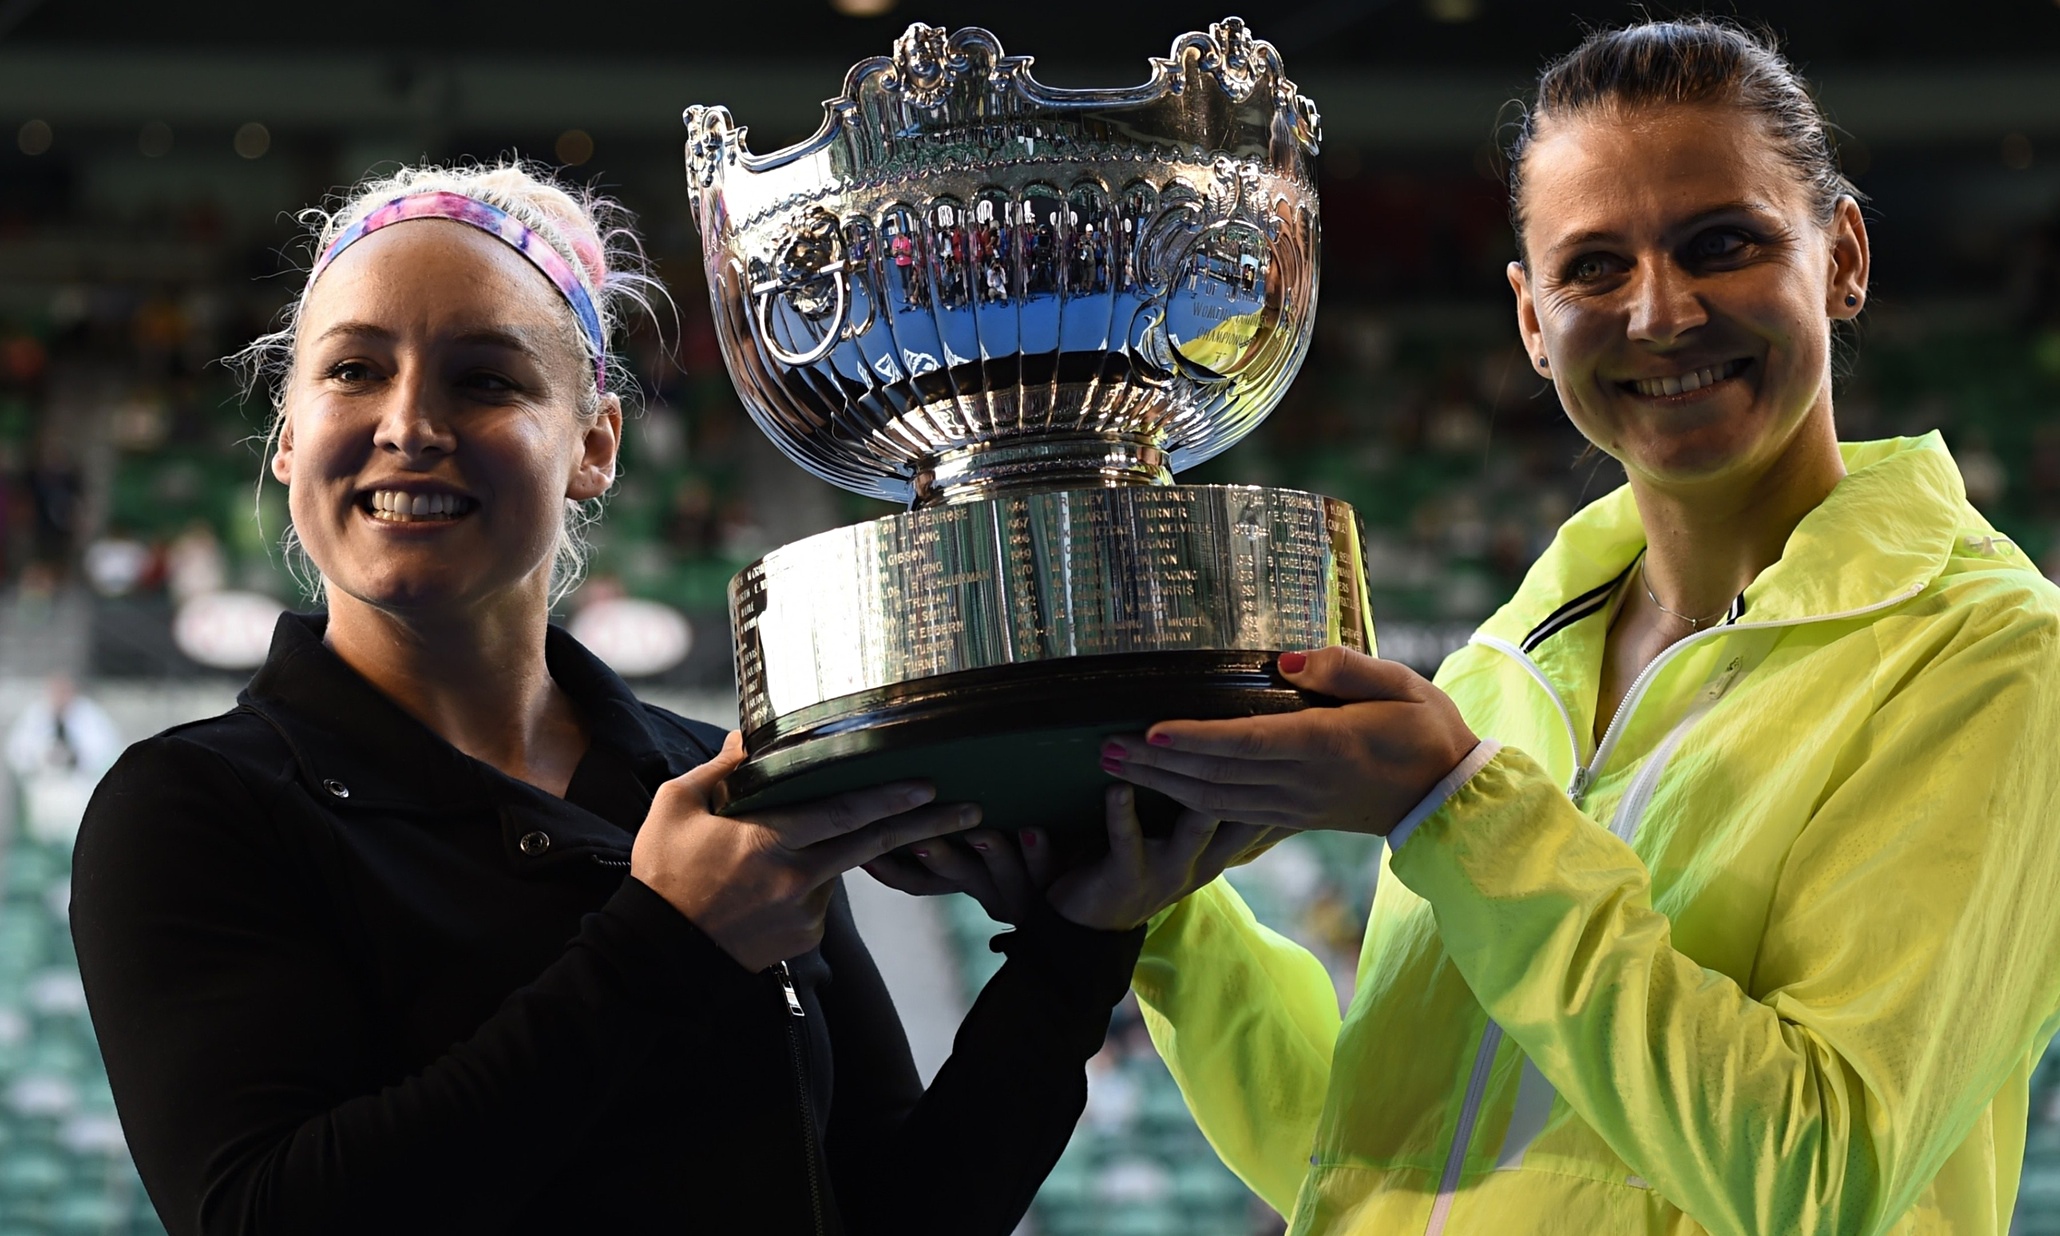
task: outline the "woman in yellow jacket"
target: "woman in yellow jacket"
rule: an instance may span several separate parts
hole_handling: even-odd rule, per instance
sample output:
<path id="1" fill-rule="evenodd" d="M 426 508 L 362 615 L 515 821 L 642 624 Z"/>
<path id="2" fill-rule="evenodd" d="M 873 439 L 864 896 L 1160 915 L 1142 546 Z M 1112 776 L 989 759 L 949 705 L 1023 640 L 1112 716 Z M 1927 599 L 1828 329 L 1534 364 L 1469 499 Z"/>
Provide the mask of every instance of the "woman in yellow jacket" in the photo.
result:
<path id="1" fill-rule="evenodd" d="M 1630 484 L 1574 516 L 1511 599 L 1429 684 L 1400 667 L 1334 648 L 1281 658 L 1292 681 L 1351 702 L 1283 718 L 1162 724 L 1104 750 L 1105 766 L 1205 813 L 1252 824 L 1386 833 L 1389 847 L 1348 1012 L 1313 956 L 1260 926 L 1220 880 L 1156 917 L 1135 982 L 1153 1032 L 1203 1129 L 1226 1162 L 1302 1233 L 2005 1233 L 2026 1135 L 2027 1082 L 2060 1010 L 2060 594 L 1967 503 L 1957 470 L 1937 437 L 1840 446 L 1832 429 L 1831 331 L 1861 311 L 1868 277 L 1867 231 L 1805 87 L 1771 46 L 1727 24 L 1689 20 L 1601 32 L 1547 71 L 1511 163 L 1520 260 L 1509 268 L 1522 338 L 1578 428 L 1626 468 Z"/>

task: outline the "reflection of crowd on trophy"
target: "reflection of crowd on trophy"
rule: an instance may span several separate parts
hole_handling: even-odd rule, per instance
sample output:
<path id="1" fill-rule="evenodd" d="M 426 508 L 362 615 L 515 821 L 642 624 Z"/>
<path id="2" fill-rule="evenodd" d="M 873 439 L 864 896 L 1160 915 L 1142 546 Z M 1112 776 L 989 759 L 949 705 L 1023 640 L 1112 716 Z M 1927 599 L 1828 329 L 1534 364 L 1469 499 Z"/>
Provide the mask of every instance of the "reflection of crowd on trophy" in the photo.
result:
<path id="1" fill-rule="evenodd" d="M 928 273 L 936 278 L 937 299 L 946 307 L 964 303 L 961 275 L 964 265 L 963 240 L 962 233 L 956 226 L 958 215 L 954 206 L 939 204 L 931 210 L 927 249 L 932 265 Z"/>
<path id="2" fill-rule="evenodd" d="M 1241 240 L 1234 248 L 1205 243 L 1194 248 L 1187 272 L 1186 287 L 1195 292 L 1204 281 L 1221 287 L 1211 287 L 1212 292 L 1234 299 L 1262 299 L 1268 254 Z"/>
<path id="3" fill-rule="evenodd" d="M 1010 261 L 1013 230 L 1007 221 L 1006 201 L 1002 201 L 998 219 L 995 200 L 983 199 L 976 204 L 973 232 L 974 257 L 979 271 L 979 293 L 985 301 L 1007 304 L 1010 300 Z"/>
<path id="4" fill-rule="evenodd" d="M 915 234 L 914 221 L 903 210 L 888 215 L 884 228 L 888 235 L 887 250 L 894 281 L 899 286 L 901 305 L 906 309 L 918 308 L 929 299 L 922 251 Z"/>
<path id="5" fill-rule="evenodd" d="M 1076 229 L 1072 238 L 1071 268 L 1068 273 L 1069 283 L 1073 289 L 1091 292 L 1107 291 L 1109 276 L 1108 236 L 1105 221 L 1098 227 L 1093 218 L 1081 222 L 1079 214 L 1075 212 Z"/>
<path id="6" fill-rule="evenodd" d="M 1059 262 L 1057 228 L 1056 223 L 1058 208 L 1045 201 L 1028 201 L 1023 204 L 1025 227 L 1023 231 L 1023 263 L 1025 274 L 1024 286 L 1026 295 L 1057 292 L 1059 288 Z"/>
<path id="7" fill-rule="evenodd" d="M 1069 293 L 1107 292 L 1118 256 L 1112 251 L 1111 221 L 1099 204 L 1077 198 L 1071 201 L 1038 198 L 1012 203 L 1005 199 L 981 198 L 969 209 L 946 201 L 931 207 L 927 246 L 917 237 L 912 221 L 891 213 L 886 225 L 888 258 L 904 309 L 920 308 L 928 299 L 933 276 L 939 306 L 953 309 L 975 301 L 1005 306 L 1021 296 Z M 1129 244 L 1136 224 L 1127 215 L 1121 222 L 1122 244 Z M 1020 261 L 1021 283 L 1014 276 Z"/>

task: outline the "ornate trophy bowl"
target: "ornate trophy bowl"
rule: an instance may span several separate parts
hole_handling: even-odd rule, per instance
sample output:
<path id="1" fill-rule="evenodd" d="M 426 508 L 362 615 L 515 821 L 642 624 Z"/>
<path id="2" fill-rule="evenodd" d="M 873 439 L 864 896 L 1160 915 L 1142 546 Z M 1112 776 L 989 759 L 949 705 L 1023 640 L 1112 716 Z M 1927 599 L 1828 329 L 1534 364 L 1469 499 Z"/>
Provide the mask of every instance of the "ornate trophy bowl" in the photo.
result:
<path id="1" fill-rule="evenodd" d="M 1310 704 L 1272 671 L 1278 651 L 1336 642 L 1373 649 L 1355 515 L 1338 501 L 1280 488 L 1173 485 L 1172 472 L 1229 449 L 1273 410 L 1308 351 L 1317 287 L 1316 110 L 1283 74 L 1276 51 L 1232 18 L 1177 40 L 1143 85 L 1114 91 L 1046 88 L 986 30 L 911 26 L 891 55 L 855 65 L 814 137 L 772 155 L 753 155 L 724 107 L 688 108 L 687 167 L 720 343 L 742 401 L 770 440 L 810 473 L 855 492 L 910 503 L 910 511 L 788 544 L 747 567 L 730 584 L 742 726 L 750 758 L 729 783 L 737 806 L 783 803 L 907 775 L 937 781 L 941 797 L 981 801 L 990 826 L 1100 827 L 1099 739 L 1164 717 L 1248 715 Z"/>

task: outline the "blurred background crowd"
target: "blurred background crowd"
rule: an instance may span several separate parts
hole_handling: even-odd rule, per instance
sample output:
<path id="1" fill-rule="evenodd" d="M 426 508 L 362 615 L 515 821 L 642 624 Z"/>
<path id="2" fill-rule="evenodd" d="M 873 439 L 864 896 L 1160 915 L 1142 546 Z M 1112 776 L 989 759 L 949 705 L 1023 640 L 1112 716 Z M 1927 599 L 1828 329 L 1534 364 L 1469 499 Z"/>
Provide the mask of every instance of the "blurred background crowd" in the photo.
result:
<path id="1" fill-rule="evenodd" d="M 524 154 L 631 206 L 678 309 L 638 328 L 625 346 L 644 393 L 587 580 L 561 616 L 648 694 L 715 722 L 735 718 L 724 591 L 731 573 L 772 547 L 888 508 L 823 486 L 783 459 L 752 426 L 723 370 L 680 169 L 678 111 L 689 102 L 726 102 L 763 152 L 806 135 L 853 60 L 884 52 L 906 21 L 987 25 L 1054 85 L 1127 84 L 1179 33 L 1223 16 L 1218 3 L 1147 0 L 1125 5 L 769 0 L 745 6 L 596 5 L 577 17 L 543 3 L 356 4 L 350 22 L 248 2 L 171 6 L 0 0 L 0 724 L 7 772 L 0 796 L 0 1233 L 159 1231 L 128 1164 L 84 1011 L 65 926 L 69 837 L 94 779 L 127 741 L 227 706 L 299 587 L 280 548 L 285 494 L 260 473 L 267 407 L 222 360 L 272 325 L 308 260 L 291 212 L 396 161 Z M 1362 515 L 1382 653 L 1429 670 L 1508 594 L 1561 520 L 1622 478 L 1583 446 L 1516 346 L 1503 266 L 1513 254 L 1493 141 L 1499 108 L 1588 23 L 1625 19 L 1629 6 L 1496 0 L 1291 0 L 1247 15 L 1325 112 L 1323 301 L 1311 360 L 1287 399 L 1253 438 L 1184 479 L 1298 486 L 1350 500 Z M 2048 0 L 1766 2 L 1734 7 L 1781 30 L 1838 123 L 1844 167 L 1870 196 L 1876 273 L 1865 321 L 1844 343 L 1837 407 L 1845 438 L 1944 431 L 1975 502 L 2052 574 L 2060 574 L 2060 5 Z M 1128 1005 L 1095 1065 L 1087 1118 L 1028 1223 L 1050 1236 L 1250 1235 L 1280 1226 L 1209 1153 Z M 1347 994 L 1379 852 L 1360 838 L 1306 837 L 1235 876 L 1263 918 L 1319 951 Z M 2060 1233 L 2060 1081 L 2053 1066 L 2041 1075 L 2017 1231 Z M 919 1040 L 986 976 L 988 926 L 971 904 L 944 903 L 928 920 L 952 979 L 936 1008 L 906 1009 Z"/>

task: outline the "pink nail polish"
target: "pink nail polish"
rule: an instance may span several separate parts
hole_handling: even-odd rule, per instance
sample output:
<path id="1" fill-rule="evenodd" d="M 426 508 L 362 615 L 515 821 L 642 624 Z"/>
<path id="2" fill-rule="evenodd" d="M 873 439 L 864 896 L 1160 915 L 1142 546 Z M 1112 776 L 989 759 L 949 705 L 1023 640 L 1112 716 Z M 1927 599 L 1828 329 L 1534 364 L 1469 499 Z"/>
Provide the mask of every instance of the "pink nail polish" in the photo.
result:
<path id="1" fill-rule="evenodd" d="M 1106 756 L 1101 759 L 1101 767 L 1103 771 L 1111 773 L 1119 773 L 1124 769 L 1121 760 Z"/>
<path id="2" fill-rule="evenodd" d="M 1127 751 L 1125 747 L 1112 740 L 1104 742 L 1100 750 L 1103 757 L 1120 760 L 1126 757 Z"/>
<path id="3" fill-rule="evenodd" d="M 929 851 L 924 848 L 916 848 L 911 851 L 915 857 L 922 859 L 926 859 L 930 857 Z"/>
<path id="4" fill-rule="evenodd" d="M 1279 670 L 1284 673 L 1300 673 L 1306 668 L 1307 654 L 1299 651 L 1283 652 L 1278 659 Z"/>
<path id="5" fill-rule="evenodd" d="M 987 852 L 990 848 L 987 843 L 975 841 L 970 843 L 971 846 L 975 851 L 983 853 Z"/>
<path id="6" fill-rule="evenodd" d="M 1147 740 L 1150 745 L 1161 747 L 1166 747 L 1172 745 L 1172 739 L 1168 735 L 1156 733 L 1148 736 Z"/>
<path id="7" fill-rule="evenodd" d="M 1024 849 L 1035 849 L 1038 843 L 1036 833 L 1031 830 L 1021 830 L 1019 834 L 1019 840 Z"/>

